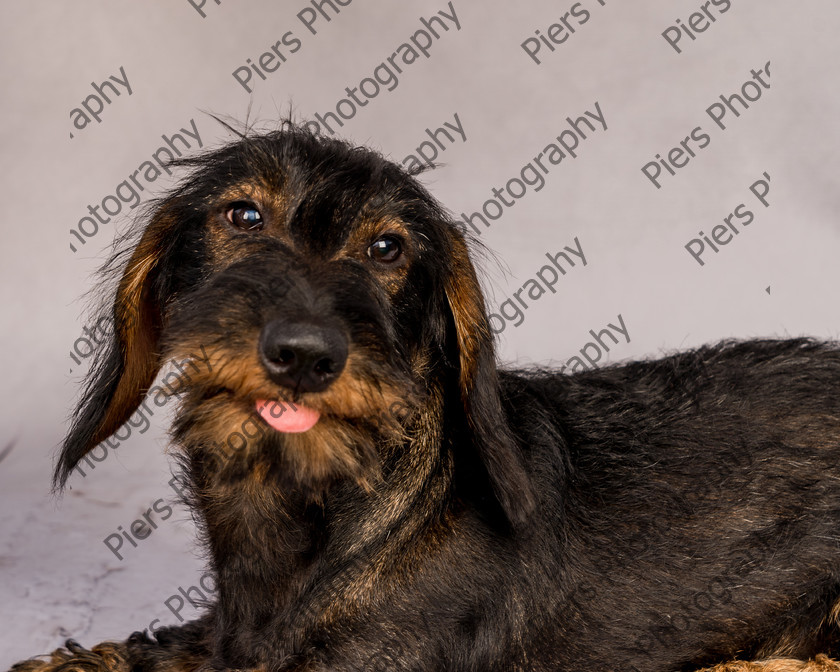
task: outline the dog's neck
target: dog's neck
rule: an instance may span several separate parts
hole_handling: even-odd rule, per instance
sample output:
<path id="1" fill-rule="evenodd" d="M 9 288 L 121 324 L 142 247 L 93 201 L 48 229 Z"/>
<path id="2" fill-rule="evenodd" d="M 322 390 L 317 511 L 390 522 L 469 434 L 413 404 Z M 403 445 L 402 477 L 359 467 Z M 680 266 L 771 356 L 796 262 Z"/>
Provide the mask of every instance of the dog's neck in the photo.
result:
<path id="1" fill-rule="evenodd" d="M 383 567 L 376 559 L 404 556 L 383 550 L 423 543 L 425 535 L 446 513 L 452 479 L 452 458 L 442 448 L 438 409 L 425 409 L 414 418 L 424 429 L 413 434 L 424 438 L 408 440 L 399 455 L 394 455 L 372 493 L 349 481 L 335 484 L 320 502 L 313 502 L 307 492 L 265 486 L 258 469 L 244 470 L 241 479 L 220 486 L 210 471 L 211 467 L 193 451 L 187 470 L 193 483 L 194 503 L 204 527 L 218 586 L 214 616 L 221 633 L 230 633 L 223 656 L 238 663 L 257 664 L 257 660 L 242 661 L 240 657 L 254 651 L 245 640 L 256 635 L 273 640 L 272 656 L 279 647 L 288 654 L 292 645 L 316 631 L 319 625 L 356 610 L 405 567 Z"/>

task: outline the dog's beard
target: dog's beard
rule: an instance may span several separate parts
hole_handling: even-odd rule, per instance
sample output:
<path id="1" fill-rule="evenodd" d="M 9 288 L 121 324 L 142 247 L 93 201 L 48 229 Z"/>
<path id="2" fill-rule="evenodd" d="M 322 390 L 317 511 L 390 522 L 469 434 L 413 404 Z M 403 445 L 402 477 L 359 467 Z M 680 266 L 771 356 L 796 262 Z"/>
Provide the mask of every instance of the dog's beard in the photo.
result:
<path id="1" fill-rule="evenodd" d="M 405 445 L 407 425 L 418 406 L 416 386 L 405 372 L 397 372 L 364 348 L 352 348 L 342 375 L 322 393 L 298 394 L 270 382 L 256 356 L 256 348 L 248 347 L 246 334 L 240 334 L 233 345 L 209 334 L 169 338 L 166 358 L 178 362 L 185 359 L 180 353 L 201 352 L 206 361 L 202 366 L 190 367 L 189 376 L 182 376 L 176 393 L 181 401 L 173 428 L 173 438 L 184 450 L 206 486 L 255 479 L 262 485 L 273 483 L 285 489 L 298 489 L 318 499 L 335 481 L 350 480 L 366 490 L 372 489 L 381 477 L 383 462 Z"/>
<path id="2" fill-rule="evenodd" d="M 315 423 L 304 432 L 279 432 L 262 418 L 257 408 L 226 390 L 211 392 L 193 386 L 183 392 L 180 409 L 173 427 L 173 438 L 183 449 L 204 486 L 252 479 L 307 493 L 309 499 L 320 499 L 336 481 L 351 480 L 365 490 L 371 490 L 381 478 L 383 460 L 396 451 L 405 441 L 405 432 L 399 418 L 387 410 L 366 416 L 344 417 L 322 412 Z M 293 414 L 302 407 L 288 402 L 275 402 L 274 413 Z"/>

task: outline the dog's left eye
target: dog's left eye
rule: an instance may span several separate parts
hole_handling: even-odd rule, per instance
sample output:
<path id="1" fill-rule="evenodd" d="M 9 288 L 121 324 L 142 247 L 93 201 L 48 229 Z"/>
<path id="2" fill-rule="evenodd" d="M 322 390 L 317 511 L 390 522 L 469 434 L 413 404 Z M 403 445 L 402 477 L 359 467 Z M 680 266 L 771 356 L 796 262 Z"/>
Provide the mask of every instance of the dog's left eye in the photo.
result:
<path id="1" fill-rule="evenodd" d="M 261 214 L 257 209 L 250 205 L 246 204 L 234 204 L 226 213 L 226 217 L 231 224 L 236 227 L 245 230 L 251 231 L 262 230 L 264 223 Z"/>
<path id="2" fill-rule="evenodd" d="M 402 247 L 401 243 L 397 238 L 390 236 L 383 236 L 370 245 L 368 249 L 368 255 L 374 260 L 379 262 L 388 264 L 396 262 L 402 255 Z"/>

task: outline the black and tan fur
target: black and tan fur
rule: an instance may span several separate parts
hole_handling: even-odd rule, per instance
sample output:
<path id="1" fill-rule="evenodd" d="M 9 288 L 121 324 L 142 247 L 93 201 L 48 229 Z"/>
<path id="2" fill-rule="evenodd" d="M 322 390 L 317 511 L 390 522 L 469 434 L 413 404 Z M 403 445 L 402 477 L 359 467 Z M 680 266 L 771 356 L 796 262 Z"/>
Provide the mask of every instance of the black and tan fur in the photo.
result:
<path id="1" fill-rule="evenodd" d="M 191 174 L 157 208 L 127 260 L 113 303 L 116 337 L 93 371 L 57 465 L 56 483 L 62 487 L 79 459 L 120 427 L 141 402 L 163 363 L 206 349 L 212 365 L 185 385 L 173 436 L 217 581 L 217 598 L 199 621 L 85 649 L 73 642 L 51 656 L 18 664 L 18 672 L 89 670 L 147 672 L 244 669 L 277 672 L 415 671 L 420 672 L 685 672 L 714 667 L 717 672 L 837 672 L 840 583 L 840 348 L 811 340 L 728 342 L 667 357 L 570 375 L 545 370 L 499 371 L 482 296 L 463 233 L 414 178 L 373 152 L 286 125 L 278 132 L 251 136 L 186 162 Z M 347 352 L 342 372 L 324 389 L 315 391 L 275 383 L 261 360 L 260 341 L 268 323 L 315 325 L 345 339 Z M 274 399 L 319 410 L 322 419 L 304 434 L 278 434 L 254 413 L 256 399 Z M 260 430 L 236 452 L 214 448 L 246 423 Z M 402 248 L 397 261 L 376 258 L 370 246 L 385 237 Z M 244 208 L 261 214 L 262 227 L 247 231 L 230 218 Z"/>

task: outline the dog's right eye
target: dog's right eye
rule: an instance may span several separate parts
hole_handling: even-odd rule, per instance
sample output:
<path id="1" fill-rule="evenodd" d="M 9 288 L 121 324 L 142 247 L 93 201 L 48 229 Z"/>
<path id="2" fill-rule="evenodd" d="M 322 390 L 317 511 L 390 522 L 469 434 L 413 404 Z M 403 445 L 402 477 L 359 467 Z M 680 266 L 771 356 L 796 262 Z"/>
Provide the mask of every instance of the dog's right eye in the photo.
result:
<path id="1" fill-rule="evenodd" d="M 226 217 L 231 224 L 237 228 L 249 231 L 257 231 L 263 228 L 264 222 L 260 212 L 256 208 L 249 204 L 243 203 L 236 203 L 226 211 Z"/>

